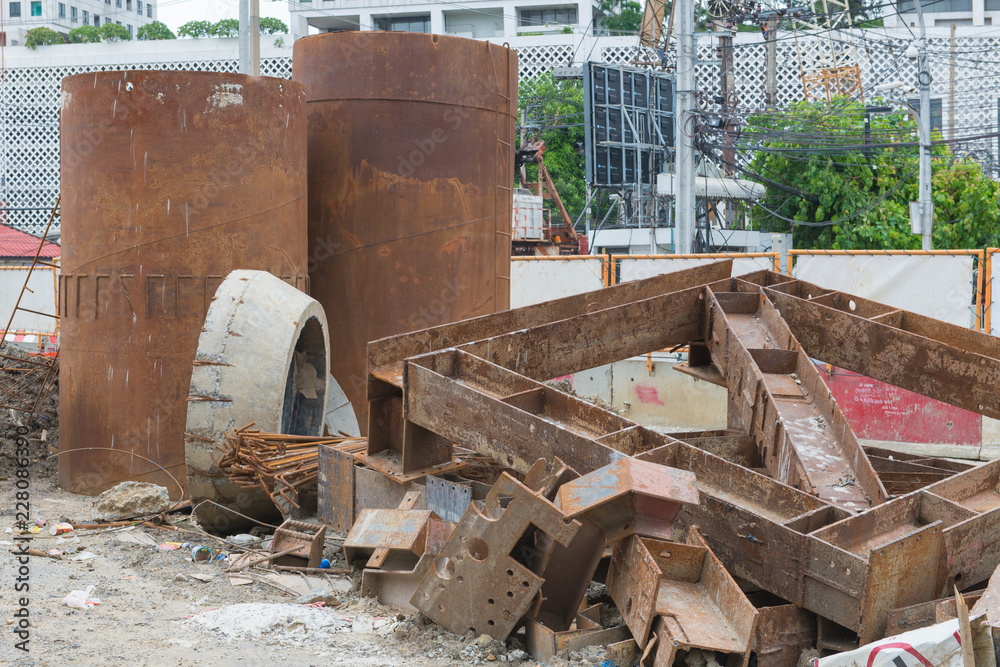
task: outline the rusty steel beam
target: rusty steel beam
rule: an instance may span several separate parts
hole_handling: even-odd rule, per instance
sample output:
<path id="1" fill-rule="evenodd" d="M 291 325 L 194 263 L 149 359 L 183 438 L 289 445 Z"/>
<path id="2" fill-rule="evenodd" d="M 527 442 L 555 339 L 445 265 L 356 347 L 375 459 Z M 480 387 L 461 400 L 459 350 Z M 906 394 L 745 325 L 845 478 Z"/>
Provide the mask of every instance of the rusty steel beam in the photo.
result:
<path id="1" fill-rule="evenodd" d="M 703 288 L 699 286 L 572 317 L 560 321 L 504 334 L 465 345 L 461 349 L 522 375 L 537 380 L 546 380 L 625 359 L 652 351 L 684 345 L 701 337 L 702 315 L 700 307 L 704 297 Z M 656 322 L 656 326 L 649 326 L 649 322 Z"/>
<path id="2" fill-rule="evenodd" d="M 490 456 L 504 465 L 526 473 L 540 456 L 559 458 L 579 473 L 590 472 L 627 456 L 594 440 L 596 436 L 620 430 L 632 424 L 609 412 L 551 388 L 518 376 L 495 365 L 459 351 L 447 351 L 434 358 L 425 357 L 407 363 L 405 416 L 409 422 L 459 445 Z M 415 457 L 422 463 L 427 461 L 420 451 L 420 443 L 407 440 L 404 434 L 402 456 L 404 473 L 409 469 L 408 460 Z M 506 388 L 491 383 L 490 376 L 502 378 L 506 373 L 522 382 L 523 390 L 514 383 Z M 587 424 L 589 429 L 579 428 L 576 424 Z M 433 364 L 434 370 L 425 366 L 421 363 Z"/>
<path id="3" fill-rule="evenodd" d="M 726 279 L 731 276 L 731 259 L 654 277 L 645 280 L 628 282 L 604 289 L 422 330 L 418 332 L 380 339 L 368 344 L 368 374 L 396 386 L 401 386 L 403 361 L 408 358 L 509 333 L 556 322 L 583 314 L 590 313 Z M 744 281 L 754 276 L 743 276 Z"/>
<path id="4" fill-rule="evenodd" d="M 898 327 L 883 320 L 877 321 L 849 311 L 852 302 L 858 311 L 867 314 L 874 312 L 871 302 L 834 292 L 813 300 L 773 289 L 764 289 L 807 354 L 820 360 L 964 409 L 996 419 L 1000 418 L 1000 394 L 994 390 L 1000 383 L 1000 339 L 901 310 Z M 846 300 L 846 310 L 839 307 Z"/>
<path id="5" fill-rule="evenodd" d="M 761 292 L 715 292 L 708 288 L 706 336 L 714 364 L 724 375 L 740 418 L 756 442 L 764 463 L 775 479 L 811 493 L 851 512 L 857 512 L 886 501 L 888 495 L 846 419 L 814 366 L 765 294 Z"/>
<path id="6" fill-rule="evenodd" d="M 829 471 L 838 469 L 877 505 L 888 497 L 811 362 L 774 301 L 790 311 L 824 308 L 864 320 L 865 326 L 887 328 L 895 335 L 917 335 L 900 327 L 927 327 L 924 321 L 874 302 L 854 301 L 855 316 L 839 294 L 764 272 L 749 277 L 688 285 L 677 292 L 705 296 L 694 304 L 696 318 L 675 304 L 662 331 L 622 335 L 623 341 L 610 341 L 605 330 L 615 313 L 640 329 L 658 328 L 640 321 L 652 301 L 670 307 L 654 293 L 641 293 L 637 303 L 575 300 L 580 310 L 547 317 L 542 309 L 530 311 L 537 324 L 510 330 L 510 313 L 480 319 L 479 328 L 447 327 L 402 337 L 399 346 L 384 341 L 371 344 L 388 362 L 370 375 L 370 395 L 387 427 L 371 434 L 370 455 L 398 455 L 409 476 L 450 459 L 452 441 L 525 473 L 538 458 L 557 457 L 583 475 L 630 456 L 696 474 L 700 504 L 683 505 L 676 517 L 678 527 L 700 526 L 711 549 L 732 574 L 820 616 L 827 628 L 832 621 L 865 639 L 881 637 L 891 609 L 933 599 L 958 582 L 963 587 L 988 578 L 1000 560 L 1000 463 L 962 471 L 925 460 L 886 465 L 887 474 L 938 476 L 957 472 L 917 493 L 871 508 L 838 505 Z M 581 366 L 591 352 L 608 359 L 672 337 L 706 340 L 712 359 L 730 386 L 735 419 L 748 433 L 682 434 L 711 452 L 659 434 L 558 391 L 516 371 L 544 379 L 548 373 Z M 805 455 L 793 471 L 794 445 L 810 446 L 809 437 L 824 426 L 833 432 L 835 464 Z M 712 451 L 751 464 L 748 436 L 776 480 L 718 457 Z M 944 327 L 932 344 L 963 343 L 985 352 L 988 343 Z M 809 404 L 808 429 L 783 433 L 795 416 L 782 404 Z M 392 361 L 393 350 L 433 351 L 438 347 L 463 347 Z M 568 611 L 559 607 L 548 610 L 565 624 Z M 536 562 L 528 569 L 535 578 L 546 570 Z M 554 553 L 548 547 L 537 550 L 543 560 Z M 779 479 L 802 482 L 798 491 Z M 822 498 L 803 491 L 826 488 Z M 687 325 L 693 321 L 701 322 L 695 334 Z M 810 303 L 802 290 L 816 290 Z M 487 331 L 488 344 L 474 339 Z M 784 458 L 772 451 L 776 441 Z M 688 274 L 670 280 L 692 280 Z"/>

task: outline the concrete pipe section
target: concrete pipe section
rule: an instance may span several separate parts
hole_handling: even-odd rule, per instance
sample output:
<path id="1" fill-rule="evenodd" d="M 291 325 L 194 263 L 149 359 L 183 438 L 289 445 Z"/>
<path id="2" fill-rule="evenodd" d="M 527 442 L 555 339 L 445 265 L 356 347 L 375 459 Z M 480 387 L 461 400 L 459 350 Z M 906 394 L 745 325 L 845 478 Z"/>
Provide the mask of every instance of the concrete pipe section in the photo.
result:
<path id="1" fill-rule="evenodd" d="M 249 522 L 239 514 L 265 521 L 279 520 L 280 514 L 263 489 L 246 489 L 232 485 L 213 463 L 227 431 L 253 423 L 263 432 L 313 436 L 322 436 L 329 391 L 329 337 L 325 313 L 319 302 L 264 271 L 237 270 L 229 274 L 219 287 L 209 308 L 195 358 L 188 403 L 185 440 L 188 489 L 193 505 L 211 499 L 196 510 L 202 527 L 225 534 L 246 527 Z"/>

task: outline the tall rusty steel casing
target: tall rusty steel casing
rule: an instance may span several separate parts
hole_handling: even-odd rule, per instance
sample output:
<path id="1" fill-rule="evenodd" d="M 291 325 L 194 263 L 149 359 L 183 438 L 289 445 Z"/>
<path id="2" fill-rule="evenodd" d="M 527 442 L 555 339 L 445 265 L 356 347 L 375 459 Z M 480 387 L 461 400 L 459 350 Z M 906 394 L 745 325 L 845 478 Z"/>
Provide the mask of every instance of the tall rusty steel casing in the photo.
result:
<path id="1" fill-rule="evenodd" d="M 506 47 L 468 39 L 402 32 L 340 32 L 302 38 L 294 44 L 293 79 L 306 86 L 309 142 L 309 266 L 312 294 L 327 310 L 331 341 L 331 371 L 353 405 L 363 430 L 367 426 L 366 345 L 373 340 L 509 308 L 510 242 L 517 83 L 517 55 Z"/>
<path id="2" fill-rule="evenodd" d="M 306 291 L 307 235 L 305 94 L 300 84 L 284 80 L 222 73 L 129 71 L 80 74 L 63 79 L 60 123 L 63 267 L 59 290 L 61 323 L 60 450 L 104 446 L 124 453 L 96 450 L 66 453 L 60 457 L 60 484 L 69 491 L 94 494 L 125 479 L 163 483 L 176 497 L 176 485 L 153 464 L 126 452 L 132 452 L 157 462 L 184 484 L 186 402 L 202 398 L 189 396 L 193 360 L 209 302 L 224 277 L 234 269 L 263 269 Z"/>

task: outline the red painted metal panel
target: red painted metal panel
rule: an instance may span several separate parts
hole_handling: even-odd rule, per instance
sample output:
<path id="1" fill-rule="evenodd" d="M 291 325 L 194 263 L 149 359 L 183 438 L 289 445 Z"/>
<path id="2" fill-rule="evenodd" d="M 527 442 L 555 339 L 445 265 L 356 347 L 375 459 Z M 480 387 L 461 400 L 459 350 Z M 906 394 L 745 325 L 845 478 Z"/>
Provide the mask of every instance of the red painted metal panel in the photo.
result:
<path id="1" fill-rule="evenodd" d="M 863 439 L 899 442 L 980 446 L 982 439 L 982 415 L 949 405 L 891 385 L 835 367 L 820 366 L 821 374 L 857 435 Z"/>

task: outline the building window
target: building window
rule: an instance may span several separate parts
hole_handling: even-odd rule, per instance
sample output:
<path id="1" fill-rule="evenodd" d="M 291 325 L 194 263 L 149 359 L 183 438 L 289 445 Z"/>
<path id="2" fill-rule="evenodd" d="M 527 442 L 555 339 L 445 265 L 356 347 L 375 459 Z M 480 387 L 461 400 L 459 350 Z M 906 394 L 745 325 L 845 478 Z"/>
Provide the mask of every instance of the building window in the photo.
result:
<path id="1" fill-rule="evenodd" d="M 30 5 L 31 16 L 36 17 L 42 17 L 42 4 L 41 0 L 33 0 Z"/>
<path id="2" fill-rule="evenodd" d="M 127 27 L 128 27 L 128 31 L 129 33 L 130 39 L 133 38 L 133 27 L 130 23 Z"/>
<path id="3" fill-rule="evenodd" d="M 116 6 L 117 8 L 121 8 L 122 6 L 122 0 L 116 0 Z"/>
<path id="4" fill-rule="evenodd" d="M 126 10 L 132 11 L 133 5 L 132 0 L 126 0 Z"/>
<path id="5" fill-rule="evenodd" d="M 78 9 L 75 7 L 71 6 L 70 9 L 70 18 L 71 22 L 78 22 Z"/>
<path id="6" fill-rule="evenodd" d="M 16 18 L 21 16 L 21 2 L 9 2 L 10 17 Z"/>
<path id="7" fill-rule="evenodd" d="M 430 33 L 430 15 L 424 15 L 420 16 L 406 16 L 378 17 L 374 18 L 375 28 L 382 31 L 396 31 L 426 33 Z"/>
<path id="8" fill-rule="evenodd" d="M 923 3 L 922 8 L 925 13 L 956 12 L 972 12 L 972 0 L 938 0 L 934 2 Z M 914 13 L 915 11 L 913 0 L 900 0 L 898 4 L 899 13 Z"/>
<path id="9" fill-rule="evenodd" d="M 146 9 L 146 13 L 148 18 L 152 18 L 153 16 L 153 8 L 152 4 L 147 2 Z"/>
<path id="10" fill-rule="evenodd" d="M 58 3 L 58 18 L 65 18 L 66 16 L 66 7 L 65 3 Z"/>
<path id="11" fill-rule="evenodd" d="M 90 21 L 89 12 L 88 10 L 83 10 L 82 13 L 82 20 L 83 24 L 88 25 Z"/>
<path id="12" fill-rule="evenodd" d="M 98 14 L 94 14 L 94 26 L 99 28 L 100 24 L 100 17 Z"/>
<path id="13" fill-rule="evenodd" d="M 137 13 L 142 16 L 143 10 L 143 4 L 142 0 L 138 0 L 137 3 Z"/>
<path id="14" fill-rule="evenodd" d="M 111 19 L 109 17 L 105 17 L 104 21 L 105 25 L 106 25 L 111 23 Z"/>
<path id="15" fill-rule="evenodd" d="M 561 25 L 572 25 L 578 23 L 576 6 L 568 8 L 557 8 L 521 10 L 520 15 L 519 25 L 523 27 L 530 26 Z"/>

